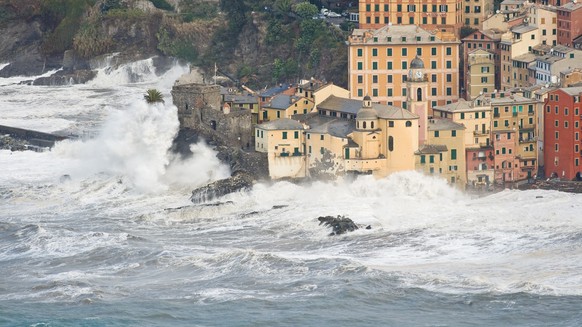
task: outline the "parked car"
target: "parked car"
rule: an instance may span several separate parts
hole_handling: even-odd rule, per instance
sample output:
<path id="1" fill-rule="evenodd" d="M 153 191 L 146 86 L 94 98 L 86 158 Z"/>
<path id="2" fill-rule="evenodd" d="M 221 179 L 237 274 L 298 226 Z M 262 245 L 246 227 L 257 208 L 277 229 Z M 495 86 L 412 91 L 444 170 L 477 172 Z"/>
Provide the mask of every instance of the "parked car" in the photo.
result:
<path id="1" fill-rule="evenodd" d="M 341 15 L 332 11 L 330 11 L 327 15 L 327 17 L 331 18 L 335 18 L 342 17 Z"/>

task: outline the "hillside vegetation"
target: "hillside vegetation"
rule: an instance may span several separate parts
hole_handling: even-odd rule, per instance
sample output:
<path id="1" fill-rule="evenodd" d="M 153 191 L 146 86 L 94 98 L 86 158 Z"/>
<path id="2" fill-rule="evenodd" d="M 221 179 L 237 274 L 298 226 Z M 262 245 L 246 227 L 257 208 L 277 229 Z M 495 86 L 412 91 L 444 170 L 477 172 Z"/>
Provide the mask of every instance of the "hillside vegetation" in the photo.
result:
<path id="1" fill-rule="evenodd" d="M 20 23 L 36 27 L 28 40 L 4 40 L 0 47 L 0 59 L 7 60 L 16 55 L 23 42 L 38 42 L 39 55 L 46 62 L 48 58 L 62 58 L 64 51 L 73 50 L 80 59 L 89 59 L 106 53 L 119 52 L 129 55 L 146 56 L 158 53 L 183 59 L 205 70 L 207 75 L 214 74 L 214 67 L 218 67 L 220 72 L 243 84 L 262 88 L 266 84 L 295 82 L 299 79 L 313 77 L 335 82 L 340 85 L 346 85 L 347 48 L 345 44 L 346 32 L 319 19 L 311 19 L 317 12 L 317 7 L 309 3 L 290 0 L 66 0 L 0 0 L 0 29 L 7 34 Z"/>

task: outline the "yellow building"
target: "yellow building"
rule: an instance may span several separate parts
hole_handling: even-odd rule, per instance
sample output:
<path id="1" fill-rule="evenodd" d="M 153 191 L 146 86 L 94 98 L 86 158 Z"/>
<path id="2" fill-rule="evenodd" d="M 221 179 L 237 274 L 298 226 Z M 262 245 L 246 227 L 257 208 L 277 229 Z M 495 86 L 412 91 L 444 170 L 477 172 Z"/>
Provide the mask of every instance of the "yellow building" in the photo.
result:
<path id="1" fill-rule="evenodd" d="M 268 103 L 264 104 L 262 108 L 263 116 L 263 121 L 268 121 L 285 118 L 290 118 L 293 115 L 310 113 L 314 106 L 314 101 L 305 97 L 288 95 L 284 94 L 279 94 L 272 98 Z"/>
<path id="2" fill-rule="evenodd" d="M 414 169 L 414 153 L 418 148 L 418 116 L 404 109 L 372 102 L 368 96 L 362 101 L 331 96 L 319 105 L 318 111 L 303 116 L 301 121 L 294 124 L 287 119 L 274 120 L 257 126 L 255 150 L 262 152 L 267 152 L 269 157 L 269 171 L 272 178 L 293 177 L 302 177 L 306 174 L 313 177 L 319 177 L 325 174 L 333 175 L 351 173 L 373 174 L 378 177 L 383 177 L 398 171 Z M 298 159 L 294 161 L 288 157 L 302 158 L 304 164 L 299 164 Z M 305 137 L 300 133 L 304 125 Z M 297 145 L 302 139 L 304 144 Z"/>
<path id="3" fill-rule="evenodd" d="M 466 76 L 467 82 L 467 99 L 473 99 L 482 94 L 492 92 L 495 90 L 495 57 L 494 53 L 481 49 L 477 49 L 468 53 L 468 71 Z"/>
<path id="4" fill-rule="evenodd" d="M 492 130 L 495 153 L 495 180 L 499 183 L 514 182 L 530 178 L 537 174 L 538 166 L 538 151 L 537 118 L 542 104 L 537 100 L 514 94 L 508 94 L 500 93 L 491 98 L 491 106 L 493 110 Z"/>
<path id="5" fill-rule="evenodd" d="M 441 105 L 456 101 L 459 97 L 459 41 L 454 35 L 442 33 L 432 34 L 420 27 L 412 25 L 400 26 L 394 25 L 375 30 L 355 29 L 349 38 L 348 61 L 348 81 L 352 99 L 361 99 L 366 94 L 372 97 L 374 101 L 407 109 L 407 83 L 409 72 L 409 65 L 417 55 L 424 63 L 426 76 L 429 87 L 428 97 L 431 106 Z"/>
<path id="6" fill-rule="evenodd" d="M 434 108 L 434 116 L 450 119 L 465 126 L 464 134 L 465 154 L 467 181 L 469 185 L 481 185 L 485 183 L 492 183 L 494 178 L 493 145 L 491 139 L 491 121 L 492 117 L 489 102 L 484 102 L 481 98 L 471 101 L 467 101 L 461 98 L 458 102 L 447 105 Z"/>
<path id="7" fill-rule="evenodd" d="M 476 0 L 474 1 L 464 1 L 462 4 L 463 8 L 462 13 L 464 25 L 477 29 L 482 29 L 484 21 L 493 13 L 493 9 L 494 5 L 493 0 Z"/>
<path id="8" fill-rule="evenodd" d="M 445 30 L 452 33 L 458 33 L 463 23 L 462 18 L 461 0 L 431 0 L 423 2 L 411 2 L 400 0 L 359 0 L 359 27 L 365 29 L 377 29 L 389 24 L 396 25 L 421 25 L 425 28 L 431 30 Z"/>
<path id="9" fill-rule="evenodd" d="M 415 152 L 416 157 L 415 159 L 416 169 L 429 174 L 437 174 L 447 180 L 450 184 L 458 187 L 464 189 L 467 181 L 466 176 L 466 165 L 465 156 L 464 133 L 465 127 L 461 124 L 456 123 L 449 119 L 441 118 L 429 119 L 428 130 L 428 141 Z"/>
<path id="10" fill-rule="evenodd" d="M 283 118 L 257 125 L 255 129 L 255 151 L 268 153 L 269 175 L 272 179 L 285 178 L 285 177 L 298 178 L 305 177 L 307 174 L 305 158 L 303 125 L 296 121 L 287 118 Z"/>

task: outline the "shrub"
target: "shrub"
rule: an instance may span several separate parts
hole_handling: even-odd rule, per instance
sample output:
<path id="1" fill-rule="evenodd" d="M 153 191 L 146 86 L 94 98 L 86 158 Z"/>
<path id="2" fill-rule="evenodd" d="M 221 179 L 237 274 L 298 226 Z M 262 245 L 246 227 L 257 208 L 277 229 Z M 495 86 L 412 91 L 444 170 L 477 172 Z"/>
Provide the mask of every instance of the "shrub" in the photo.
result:
<path id="1" fill-rule="evenodd" d="M 173 11 L 174 9 L 171 4 L 170 4 L 165 0 L 150 0 L 150 1 L 156 8 L 169 11 Z"/>

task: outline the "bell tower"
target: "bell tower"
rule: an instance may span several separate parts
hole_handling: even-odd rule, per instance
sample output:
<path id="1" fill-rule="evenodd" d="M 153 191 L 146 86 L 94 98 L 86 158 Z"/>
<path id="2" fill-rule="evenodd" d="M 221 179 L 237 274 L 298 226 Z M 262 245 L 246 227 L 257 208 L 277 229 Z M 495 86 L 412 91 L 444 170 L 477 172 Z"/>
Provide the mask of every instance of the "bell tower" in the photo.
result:
<path id="1" fill-rule="evenodd" d="M 425 68 L 424 63 L 420 57 L 416 56 L 411 62 L 407 82 L 407 107 L 409 111 L 419 116 L 419 145 L 424 144 L 428 136 L 428 113 L 429 109 L 428 92 L 429 89 L 428 84 L 428 78 L 425 72 Z"/>

